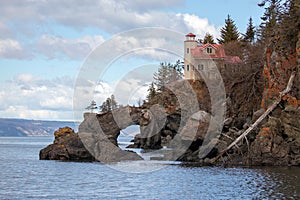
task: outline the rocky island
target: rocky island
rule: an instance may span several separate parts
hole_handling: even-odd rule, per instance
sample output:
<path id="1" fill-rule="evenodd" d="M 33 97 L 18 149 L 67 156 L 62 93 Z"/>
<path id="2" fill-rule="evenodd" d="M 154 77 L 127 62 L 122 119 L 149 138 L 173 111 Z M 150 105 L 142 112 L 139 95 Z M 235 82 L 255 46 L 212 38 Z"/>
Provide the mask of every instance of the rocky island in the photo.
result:
<path id="1" fill-rule="evenodd" d="M 127 160 L 138 160 L 143 159 L 134 152 L 122 150 L 118 147 L 117 140 L 121 130 L 131 125 L 140 125 L 140 134 L 136 135 L 132 147 L 145 149 L 158 150 L 167 145 L 172 151 L 161 151 L 164 155 L 163 160 L 173 160 L 202 165 L 236 165 L 259 166 L 300 166 L 300 42 L 299 19 L 299 5 L 287 11 L 292 17 L 285 17 L 275 26 L 265 29 L 263 40 L 253 43 L 236 41 L 226 43 L 222 45 L 210 44 L 199 45 L 193 33 L 186 34 L 185 49 L 185 60 L 184 67 L 186 79 L 174 81 L 160 87 L 158 92 L 153 95 L 139 107 L 127 106 L 104 112 L 100 114 L 84 113 L 84 121 L 80 124 L 78 134 L 69 128 L 62 128 L 54 133 L 55 139 L 54 143 L 40 151 L 40 159 L 82 161 L 117 162 Z M 220 80 L 218 75 L 211 76 L 211 71 L 206 71 L 206 66 L 201 62 L 208 57 L 212 59 L 220 72 L 224 85 L 217 81 L 211 85 L 207 84 L 209 79 Z M 223 98 L 219 95 L 219 87 L 226 92 Z M 225 112 L 220 114 L 223 108 Z M 202 78 L 207 75 L 208 79 Z"/>

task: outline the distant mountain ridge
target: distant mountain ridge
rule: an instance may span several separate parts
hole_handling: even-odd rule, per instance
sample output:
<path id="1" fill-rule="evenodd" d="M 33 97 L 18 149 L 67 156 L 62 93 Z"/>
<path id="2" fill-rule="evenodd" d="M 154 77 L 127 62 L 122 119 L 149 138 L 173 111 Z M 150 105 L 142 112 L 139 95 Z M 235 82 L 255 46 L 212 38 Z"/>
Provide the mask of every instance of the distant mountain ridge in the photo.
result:
<path id="1" fill-rule="evenodd" d="M 0 136 L 32 136 L 48 136 L 53 135 L 53 132 L 58 129 L 58 128 L 67 126 L 75 130 L 75 132 L 77 128 L 75 123 L 74 122 L 64 121 L 50 121 L 38 120 L 18 119 L 4 118 L 0 118 Z"/>

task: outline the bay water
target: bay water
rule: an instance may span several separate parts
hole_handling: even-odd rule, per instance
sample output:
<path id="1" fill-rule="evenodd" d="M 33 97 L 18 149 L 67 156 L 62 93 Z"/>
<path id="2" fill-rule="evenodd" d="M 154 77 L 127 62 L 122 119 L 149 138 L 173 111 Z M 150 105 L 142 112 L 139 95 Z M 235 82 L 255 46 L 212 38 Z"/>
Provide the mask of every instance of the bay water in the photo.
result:
<path id="1" fill-rule="evenodd" d="M 0 199 L 189 199 L 300 199 L 300 168 L 282 168 L 274 167 L 252 168 L 230 168 L 208 167 L 191 167 L 183 166 L 177 162 L 172 162 L 154 161 L 148 160 L 117 163 L 107 165 L 96 162 L 75 162 L 45 161 L 39 160 L 39 151 L 53 142 L 53 137 L 0 137 Z M 126 138 L 123 138 L 121 143 L 126 144 Z M 148 157 L 139 152 L 144 158 Z"/>

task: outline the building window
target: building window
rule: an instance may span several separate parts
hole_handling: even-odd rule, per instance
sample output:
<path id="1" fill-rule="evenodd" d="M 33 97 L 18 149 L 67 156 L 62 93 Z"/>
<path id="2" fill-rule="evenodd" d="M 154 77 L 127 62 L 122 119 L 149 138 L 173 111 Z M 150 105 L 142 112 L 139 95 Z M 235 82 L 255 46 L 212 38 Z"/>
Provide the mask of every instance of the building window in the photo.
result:
<path id="1" fill-rule="evenodd" d="M 198 67 L 198 71 L 202 71 L 203 69 L 203 64 L 199 64 Z"/>
<path id="2" fill-rule="evenodd" d="M 186 69 L 187 69 L 188 72 L 189 70 L 189 66 L 188 64 Z"/>
<path id="3" fill-rule="evenodd" d="M 206 49 L 208 54 L 211 54 L 212 53 L 212 49 L 213 48 L 209 47 Z"/>
<path id="4" fill-rule="evenodd" d="M 194 72 L 195 70 L 195 68 L 193 64 L 192 69 Z"/>
<path id="5" fill-rule="evenodd" d="M 187 48 L 187 54 L 189 54 L 189 48 Z"/>

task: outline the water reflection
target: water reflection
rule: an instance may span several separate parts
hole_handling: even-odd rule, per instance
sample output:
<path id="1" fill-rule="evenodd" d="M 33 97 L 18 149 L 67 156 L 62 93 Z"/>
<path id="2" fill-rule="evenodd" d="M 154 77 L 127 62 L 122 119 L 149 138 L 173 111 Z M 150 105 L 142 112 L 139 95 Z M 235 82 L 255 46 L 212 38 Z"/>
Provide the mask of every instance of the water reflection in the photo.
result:
<path id="1" fill-rule="evenodd" d="M 244 200 L 249 199 L 300 199 L 300 168 L 282 168 L 274 167 L 252 168 L 230 168 L 208 167 L 189 167 L 173 164 L 156 161 L 150 161 L 122 163 L 113 164 L 122 167 L 126 167 L 128 171 L 152 171 L 148 173 L 127 173 L 113 169 L 105 165 L 98 163 L 82 163 L 47 161 L 42 161 L 38 160 L 38 156 L 39 150 L 52 142 L 54 138 L 0 138 L 0 178 L 0 199 L 31 199 L 31 198 L 42 199 L 152 199 L 240 199 Z M 159 170 L 153 171 L 153 167 L 160 167 L 165 166 Z"/>
<path id="2" fill-rule="evenodd" d="M 258 173 L 255 179 L 257 182 L 256 186 L 259 190 L 259 197 L 265 197 L 269 199 L 300 199 L 300 168 L 291 168 L 285 167 L 287 168 L 279 167 L 281 168 L 275 167 L 265 167 L 260 169 L 256 169 Z"/>

